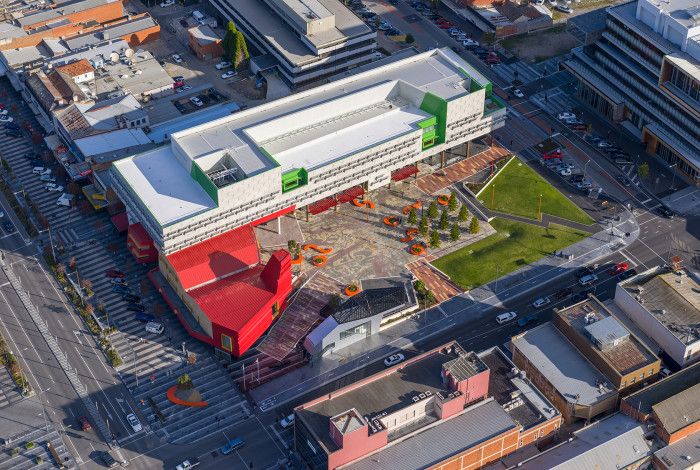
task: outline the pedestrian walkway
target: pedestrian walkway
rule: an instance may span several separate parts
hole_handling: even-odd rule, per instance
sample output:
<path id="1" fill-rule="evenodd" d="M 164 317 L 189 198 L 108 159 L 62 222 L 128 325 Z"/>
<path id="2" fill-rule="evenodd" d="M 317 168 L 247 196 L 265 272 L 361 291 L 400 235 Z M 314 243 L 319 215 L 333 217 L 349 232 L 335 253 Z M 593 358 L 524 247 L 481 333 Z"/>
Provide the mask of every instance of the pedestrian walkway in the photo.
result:
<path id="1" fill-rule="evenodd" d="M 559 88 L 556 88 L 539 92 L 531 96 L 530 99 L 532 101 L 541 108 L 547 110 L 548 113 L 555 116 L 559 113 L 565 111 L 570 111 L 579 106 L 575 98 L 570 95 Z"/>
<path id="2" fill-rule="evenodd" d="M 16 470 L 39 470 L 61 468 L 68 470 L 77 468 L 76 464 L 53 425 L 49 424 L 45 427 L 29 431 L 21 434 L 10 436 L 4 438 L 5 450 L 0 453 L 0 468 Z M 56 461 L 53 454 L 48 447 L 49 443 L 53 448 L 56 456 L 61 462 Z M 27 450 L 26 445 L 33 442 L 33 448 Z"/>
<path id="3" fill-rule="evenodd" d="M 407 267 L 416 278 L 424 282 L 426 289 L 432 292 L 437 303 L 441 303 L 461 293 L 463 291 L 445 275 L 439 271 L 430 264 L 431 259 L 421 259 L 407 264 Z"/>
<path id="4" fill-rule="evenodd" d="M 523 61 L 518 61 L 511 63 L 502 63 L 494 65 L 491 69 L 495 74 L 507 83 L 510 84 L 515 80 L 517 80 L 524 84 L 526 84 L 536 80 L 542 77 L 542 74 L 537 70 Z"/>
<path id="5" fill-rule="evenodd" d="M 496 161 L 510 154 L 508 150 L 498 145 L 495 145 L 482 152 L 470 157 L 448 166 L 443 169 L 433 173 L 419 177 L 415 184 L 425 193 L 429 195 L 435 194 L 456 182 L 460 181 L 473 174 L 487 167 Z"/>
<path id="6" fill-rule="evenodd" d="M 0 366 L 0 409 L 10 406 L 22 400 L 23 398 L 11 376 L 7 368 Z"/>

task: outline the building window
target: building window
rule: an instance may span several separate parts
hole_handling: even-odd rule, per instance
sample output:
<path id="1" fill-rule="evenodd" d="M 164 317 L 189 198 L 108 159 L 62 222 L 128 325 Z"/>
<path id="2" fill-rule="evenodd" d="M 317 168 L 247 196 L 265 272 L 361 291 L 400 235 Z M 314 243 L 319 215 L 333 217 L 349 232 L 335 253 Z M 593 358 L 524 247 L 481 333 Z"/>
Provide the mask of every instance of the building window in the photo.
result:
<path id="1" fill-rule="evenodd" d="M 522 447 L 523 445 L 523 440 L 521 440 L 523 439 L 519 440 L 519 447 Z"/>
<path id="2" fill-rule="evenodd" d="M 636 377 L 632 377 L 630 381 L 630 385 L 631 384 L 635 383 L 636 379 Z"/>
<path id="3" fill-rule="evenodd" d="M 640 376 L 640 380 L 643 380 L 645 376 L 645 374 L 643 371 Z"/>
<path id="4" fill-rule="evenodd" d="M 343 340 L 352 336 L 360 336 L 365 337 L 369 336 L 371 328 L 369 321 L 364 323 L 340 332 L 340 340 Z"/>
<path id="5" fill-rule="evenodd" d="M 228 336 L 224 334 L 221 334 L 221 344 L 222 348 L 228 351 L 232 351 L 232 342 L 231 337 Z"/>
<path id="6" fill-rule="evenodd" d="M 626 384 L 626 380 L 623 380 L 621 384 L 621 387 L 625 387 L 627 383 Z"/>

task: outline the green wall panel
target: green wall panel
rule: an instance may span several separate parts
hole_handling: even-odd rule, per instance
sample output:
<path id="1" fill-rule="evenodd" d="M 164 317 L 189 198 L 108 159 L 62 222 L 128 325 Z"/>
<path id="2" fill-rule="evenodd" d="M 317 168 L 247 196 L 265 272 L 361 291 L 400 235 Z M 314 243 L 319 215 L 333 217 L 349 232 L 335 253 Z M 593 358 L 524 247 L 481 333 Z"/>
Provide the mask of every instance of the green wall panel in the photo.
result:
<path id="1" fill-rule="evenodd" d="M 191 177 L 200 184 L 200 185 L 207 193 L 218 206 L 218 189 L 216 186 L 201 169 L 197 163 L 193 160 L 191 171 Z"/>
<path id="2" fill-rule="evenodd" d="M 424 97 L 420 107 L 422 110 L 431 114 L 436 117 L 436 123 L 437 143 L 439 144 L 444 143 L 446 130 L 447 108 L 447 101 L 433 94 L 428 92 Z"/>

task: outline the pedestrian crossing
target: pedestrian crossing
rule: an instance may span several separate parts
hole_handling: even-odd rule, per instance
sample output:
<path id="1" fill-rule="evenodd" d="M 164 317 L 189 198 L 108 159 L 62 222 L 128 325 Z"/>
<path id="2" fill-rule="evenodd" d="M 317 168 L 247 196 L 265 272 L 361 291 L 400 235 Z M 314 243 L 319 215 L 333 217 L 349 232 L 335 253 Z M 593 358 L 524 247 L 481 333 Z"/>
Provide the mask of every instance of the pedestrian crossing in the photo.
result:
<path id="1" fill-rule="evenodd" d="M 542 74 L 536 69 L 522 61 L 518 61 L 509 64 L 505 63 L 496 64 L 492 67 L 492 71 L 508 84 L 515 80 L 518 80 L 524 84 L 526 84 L 538 79 L 542 78 Z"/>
<path id="2" fill-rule="evenodd" d="M 4 439 L 5 449 L 0 455 L 0 468 L 18 470 L 45 470 L 59 468 L 70 470 L 77 468 L 76 464 L 57 431 L 52 425 L 48 424 L 47 426 L 18 435 L 11 436 Z M 60 462 L 56 462 L 53 455 L 48 449 L 49 442 L 53 448 Z M 23 446 L 29 442 L 34 442 L 35 446 L 31 449 L 27 449 Z"/>
<path id="3" fill-rule="evenodd" d="M 570 59 L 572 55 L 571 53 L 567 53 L 567 54 L 560 56 L 553 57 L 543 61 L 538 62 L 532 65 L 532 68 L 536 71 L 542 76 L 548 76 L 557 73 L 559 70 L 559 65 L 560 63 Z"/>
<path id="4" fill-rule="evenodd" d="M 7 368 L 3 367 L 0 367 L 0 410 L 22 400 L 22 397 Z"/>
<path id="5" fill-rule="evenodd" d="M 559 113 L 565 111 L 570 111 L 574 108 L 578 107 L 578 103 L 574 97 L 558 88 L 542 91 L 532 95 L 529 99 L 541 108 L 546 110 L 550 114 L 555 116 Z"/>

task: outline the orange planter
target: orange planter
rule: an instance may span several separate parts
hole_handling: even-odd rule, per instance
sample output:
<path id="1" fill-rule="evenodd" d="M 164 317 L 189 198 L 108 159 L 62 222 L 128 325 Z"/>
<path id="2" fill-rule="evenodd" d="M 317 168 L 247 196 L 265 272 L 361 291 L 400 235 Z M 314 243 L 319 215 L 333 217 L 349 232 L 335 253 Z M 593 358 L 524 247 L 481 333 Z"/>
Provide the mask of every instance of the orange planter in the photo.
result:
<path id="1" fill-rule="evenodd" d="M 357 206 L 358 207 L 362 207 L 366 204 L 364 202 L 357 198 L 354 198 L 352 201 L 353 205 Z"/>
<path id="2" fill-rule="evenodd" d="M 358 294 L 360 291 L 359 287 L 353 284 L 352 285 L 345 287 L 344 292 L 346 296 L 351 297 Z M 356 288 L 354 289 L 356 290 L 351 290 L 352 287 Z"/>
<path id="3" fill-rule="evenodd" d="M 373 201 L 369 200 L 366 200 L 364 205 L 370 209 L 375 209 L 375 205 Z"/>
<path id="4" fill-rule="evenodd" d="M 177 384 L 168 389 L 166 393 L 168 400 L 175 404 L 182 406 L 193 407 L 204 407 L 208 406 L 208 402 L 202 401 L 194 402 L 190 402 L 182 400 L 176 397 L 175 393 L 177 389 Z"/>
<path id="5" fill-rule="evenodd" d="M 327 257 L 324 255 L 315 255 L 312 260 L 312 264 L 317 267 L 321 267 L 324 266 L 327 262 Z"/>
<path id="6" fill-rule="evenodd" d="M 425 248 L 420 244 L 415 244 L 410 247 L 410 250 L 411 254 L 418 256 L 423 255 L 425 252 Z"/>
<path id="7" fill-rule="evenodd" d="M 297 258 L 293 258 L 291 261 L 291 264 L 294 265 L 301 265 L 303 260 L 303 259 L 300 254 Z"/>
<path id="8" fill-rule="evenodd" d="M 437 198 L 438 205 L 439 204 L 445 206 L 447 206 L 449 203 L 449 196 L 445 195 L 439 195 Z"/>
<path id="9" fill-rule="evenodd" d="M 383 219 L 384 224 L 388 226 L 395 227 L 399 225 L 399 219 L 395 217 L 391 216 L 388 216 Z"/>
<path id="10" fill-rule="evenodd" d="M 412 208 L 416 209 L 420 209 L 422 206 L 422 202 L 420 201 L 416 201 L 416 202 L 403 208 L 403 213 L 405 214 L 409 214 L 411 209 Z"/>

